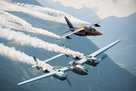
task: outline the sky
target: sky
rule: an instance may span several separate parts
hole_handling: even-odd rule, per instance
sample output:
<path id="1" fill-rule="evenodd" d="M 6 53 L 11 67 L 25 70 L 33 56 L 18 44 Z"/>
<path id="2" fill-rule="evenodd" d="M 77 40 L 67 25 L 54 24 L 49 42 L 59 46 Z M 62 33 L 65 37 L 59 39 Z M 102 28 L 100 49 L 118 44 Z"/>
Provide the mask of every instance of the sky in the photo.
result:
<path id="1" fill-rule="evenodd" d="M 62 4 L 66 6 L 70 6 L 75 8 L 79 8 L 78 9 L 83 7 L 87 7 L 91 9 L 96 12 L 97 15 L 102 19 L 109 16 L 113 16 L 122 17 L 127 16 L 135 12 L 136 12 L 136 0 L 55 0 L 53 1 L 58 1 L 62 3 Z"/>

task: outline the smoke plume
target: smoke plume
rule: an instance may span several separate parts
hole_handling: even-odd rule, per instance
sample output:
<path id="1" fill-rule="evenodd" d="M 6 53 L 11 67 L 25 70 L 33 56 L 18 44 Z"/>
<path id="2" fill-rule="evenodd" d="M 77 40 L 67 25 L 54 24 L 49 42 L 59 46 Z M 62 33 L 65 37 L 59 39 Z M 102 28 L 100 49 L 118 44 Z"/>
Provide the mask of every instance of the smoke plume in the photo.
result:
<path id="1" fill-rule="evenodd" d="M 0 55 L 7 57 L 12 60 L 17 61 L 31 65 L 35 65 L 36 64 L 33 58 L 34 57 L 32 57 L 28 55 L 23 52 L 18 51 L 13 47 L 9 47 L 2 44 L 0 44 Z M 46 62 L 41 61 L 38 59 L 37 58 L 38 62 L 38 66 L 45 68 L 49 70 L 51 70 L 53 67 L 48 64 L 44 63 Z"/>
<path id="2" fill-rule="evenodd" d="M 49 43 L 42 40 L 38 38 L 27 35 L 23 33 L 14 31 L 10 29 L 0 27 L 0 35 L 1 33 L 0 37 L 3 38 L 7 39 L 7 40 L 16 42 L 17 44 L 24 45 L 32 46 L 36 48 L 42 48 L 46 50 L 59 53 L 64 54 L 71 55 L 75 57 L 75 56 L 82 57 L 83 55 L 82 53 L 71 50 L 67 48 L 62 47 L 55 44 Z"/>
<path id="3" fill-rule="evenodd" d="M 30 24 L 24 20 L 18 17 L 7 12 L 1 11 L 0 9 L 0 17 L 1 23 L 0 21 L 1 26 L 9 27 L 10 28 L 19 30 L 24 31 L 35 33 L 44 35 L 52 37 L 59 39 L 61 37 L 58 35 L 43 29 L 39 28 L 37 28 L 30 25 L 32 24 Z"/>

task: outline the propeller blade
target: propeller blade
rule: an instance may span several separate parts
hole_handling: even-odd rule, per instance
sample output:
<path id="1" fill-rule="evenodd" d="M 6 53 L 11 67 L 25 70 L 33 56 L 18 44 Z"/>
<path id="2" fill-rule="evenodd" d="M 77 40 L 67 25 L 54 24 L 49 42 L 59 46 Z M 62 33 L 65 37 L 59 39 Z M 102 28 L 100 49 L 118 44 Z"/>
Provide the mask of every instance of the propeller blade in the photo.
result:
<path id="1" fill-rule="evenodd" d="M 97 75 L 100 75 L 100 71 L 98 65 L 97 68 Z"/>
<path id="2" fill-rule="evenodd" d="M 71 81 L 67 78 L 66 80 L 69 86 L 72 87 L 72 85 Z"/>

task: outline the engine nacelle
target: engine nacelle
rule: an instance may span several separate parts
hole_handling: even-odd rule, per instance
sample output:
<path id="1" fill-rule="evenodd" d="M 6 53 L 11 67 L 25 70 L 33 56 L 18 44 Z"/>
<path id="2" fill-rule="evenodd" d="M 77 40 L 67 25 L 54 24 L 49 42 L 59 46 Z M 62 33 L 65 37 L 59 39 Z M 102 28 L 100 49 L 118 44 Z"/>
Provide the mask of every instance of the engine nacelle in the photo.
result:
<path id="1" fill-rule="evenodd" d="M 64 80 L 68 79 L 67 78 L 67 74 L 59 70 L 58 71 L 54 76 L 53 74 L 53 76 L 58 79 L 63 81 Z"/>
<path id="2" fill-rule="evenodd" d="M 88 74 L 88 70 L 83 66 L 79 64 L 74 61 L 71 61 L 68 65 L 74 73 L 81 75 L 87 75 Z"/>
<path id="3" fill-rule="evenodd" d="M 88 57 L 87 60 L 86 64 L 90 65 L 91 66 L 97 66 L 98 63 L 99 65 L 99 62 L 96 57 Z"/>

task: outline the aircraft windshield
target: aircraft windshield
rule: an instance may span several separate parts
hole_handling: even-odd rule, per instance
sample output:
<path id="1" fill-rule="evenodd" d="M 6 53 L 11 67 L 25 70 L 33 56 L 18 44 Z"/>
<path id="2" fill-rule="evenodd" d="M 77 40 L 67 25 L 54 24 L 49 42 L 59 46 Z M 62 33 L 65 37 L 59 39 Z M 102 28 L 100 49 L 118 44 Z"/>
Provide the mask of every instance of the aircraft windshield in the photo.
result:
<path id="1" fill-rule="evenodd" d="M 90 26 L 84 26 L 86 27 L 84 28 L 89 30 L 90 28 Z"/>
<path id="2" fill-rule="evenodd" d="M 92 26 L 85 26 L 85 29 L 95 32 L 96 30 L 97 29 L 90 27 Z"/>

